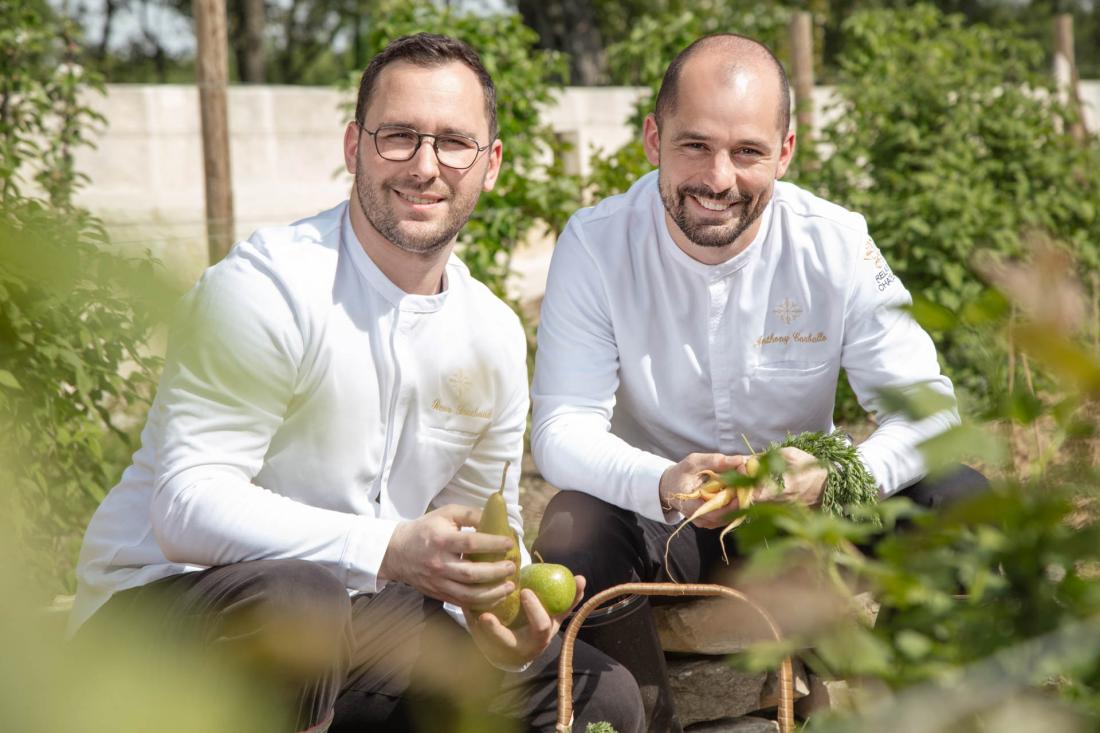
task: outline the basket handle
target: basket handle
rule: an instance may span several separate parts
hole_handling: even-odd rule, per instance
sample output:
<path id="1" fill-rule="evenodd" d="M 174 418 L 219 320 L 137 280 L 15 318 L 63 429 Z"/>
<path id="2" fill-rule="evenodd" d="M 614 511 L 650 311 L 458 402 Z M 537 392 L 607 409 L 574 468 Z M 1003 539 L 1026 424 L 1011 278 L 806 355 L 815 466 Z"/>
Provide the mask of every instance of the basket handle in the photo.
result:
<path id="1" fill-rule="evenodd" d="M 638 582 L 617 585 L 604 590 L 590 598 L 576 611 L 565 632 L 559 661 L 557 733 L 572 733 L 573 703 L 573 653 L 576 637 L 582 624 L 595 609 L 609 600 L 625 595 L 664 596 L 720 596 L 744 602 L 762 617 L 777 642 L 783 639 L 775 620 L 761 607 L 742 593 L 722 585 L 710 584 L 650 583 Z M 778 721 L 780 733 L 793 733 L 793 669 L 791 660 L 788 656 L 781 662 L 778 673 L 779 679 Z"/>

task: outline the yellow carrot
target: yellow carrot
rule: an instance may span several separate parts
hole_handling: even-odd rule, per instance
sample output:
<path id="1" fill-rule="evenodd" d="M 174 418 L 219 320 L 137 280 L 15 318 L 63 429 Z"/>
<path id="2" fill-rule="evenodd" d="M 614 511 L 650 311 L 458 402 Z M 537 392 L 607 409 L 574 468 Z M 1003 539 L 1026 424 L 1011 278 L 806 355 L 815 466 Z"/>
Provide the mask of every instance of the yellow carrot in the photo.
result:
<path id="1" fill-rule="evenodd" d="M 736 492 L 738 500 L 738 509 L 743 510 L 747 509 L 753 504 L 753 487 L 749 486 L 737 488 Z M 732 520 L 720 534 L 719 541 L 724 561 L 728 564 L 729 560 L 724 543 L 725 536 L 730 532 L 742 524 L 746 517 L 742 516 Z"/>
<path id="2" fill-rule="evenodd" d="M 670 545 L 674 537 L 688 524 L 708 513 L 722 508 L 730 504 L 735 494 L 734 488 L 726 487 L 717 492 L 713 497 L 707 500 L 677 527 L 667 540 L 664 556 L 664 562 L 666 571 L 673 582 L 679 582 L 673 577 L 668 558 Z"/>
<path id="3" fill-rule="evenodd" d="M 704 469 L 698 473 L 699 480 L 705 482 L 697 488 L 691 492 L 671 494 L 671 497 L 679 500 L 692 500 L 701 499 L 708 500 L 725 487 L 725 485 L 714 471 Z"/>

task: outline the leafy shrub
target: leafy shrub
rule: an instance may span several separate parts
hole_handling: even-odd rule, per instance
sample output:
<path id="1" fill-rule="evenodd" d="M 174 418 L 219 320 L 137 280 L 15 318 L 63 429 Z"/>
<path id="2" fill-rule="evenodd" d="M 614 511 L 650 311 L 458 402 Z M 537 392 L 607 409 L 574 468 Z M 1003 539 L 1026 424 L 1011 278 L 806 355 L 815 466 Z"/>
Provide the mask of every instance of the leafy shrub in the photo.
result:
<path id="1" fill-rule="evenodd" d="M 108 488 L 117 480 L 132 445 L 128 431 L 118 420 L 127 406 L 144 402 L 157 363 L 141 350 L 161 309 L 157 299 L 135 298 L 134 286 L 155 294 L 152 261 L 123 259 L 105 252 L 107 241 L 100 222 L 72 205 L 72 194 L 84 179 L 73 170 L 72 152 L 99 118 L 79 100 L 83 90 L 100 89 L 99 81 L 72 63 L 73 30 L 42 6 L 5 4 L 0 12 L 0 166 L 3 175 L 3 195 L 0 199 L 0 483 L 5 489 L 3 515 L 14 523 L 23 557 L 19 558 L 47 592 L 72 591 L 74 562 L 85 525 Z"/>
<path id="2" fill-rule="evenodd" d="M 590 174 L 585 182 L 585 194 L 593 200 L 623 192 L 637 179 L 652 169 L 645 155 L 641 140 L 641 128 L 644 118 L 650 112 L 666 67 L 679 52 L 701 36 L 719 32 L 737 32 L 759 40 L 773 49 L 782 57 L 786 52 L 786 30 L 790 11 L 783 6 L 737 1 L 703 0 L 687 10 L 664 10 L 645 15 L 635 21 L 626 38 L 610 45 L 607 50 L 610 73 L 620 83 L 648 87 L 650 93 L 640 98 L 629 121 L 635 132 L 634 139 L 616 151 L 600 151 L 592 157 Z"/>
<path id="3" fill-rule="evenodd" d="M 688 10 L 659 10 L 636 19 L 625 38 L 610 45 L 607 50 L 609 68 L 612 76 L 620 84 L 649 87 L 655 94 L 667 66 L 674 56 L 701 36 L 722 32 L 741 33 L 765 43 L 782 57 L 786 54 L 786 30 L 791 11 L 780 5 L 749 2 L 742 0 L 701 0 L 691 4 Z M 643 114 L 633 120 L 639 124 L 643 118 Z M 652 105 L 646 101 L 646 109 Z"/>
<path id="4" fill-rule="evenodd" d="M 89 107 L 79 103 L 77 96 L 79 89 L 102 92 L 103 84 L 99 77 L 86 73 L 75 62 L 77 54 L 76 31 L 71 23 L 56 16 L 45 3 L 18 2 L 0 4 L 0 171 L 0 200 L 6 202 L 20 198 L 28 184 L 35 185 L 39 195 L 44 194 L 54 206 L 68 207 L 76 188 L 88 179 L 73 168 L 73 148 L 88 143 L 86 136 L 103 119 Z"/>
<path id="5" fill-rule="evenodd" d="M 983 286 L 971 260 L 979 248 L 1008 256 L 1020 255 L 1027 239 L 1039 234 L 1068 244 L 1085 270 L 1097 267 L 1100 236 L 1100 157 L 1096 144 L 1080 147 L 1064 132 L 1069 112 L 1058 103 L 1040 48 L 1008 32 L 978 25 L 964 26 L 961 16 L 944 16 L 929 4 L 905 10 L 860 12 L 848 19 L 837 87 L 838 109 L 821 136 L 821 166 L 800 171 L 799 182 L 833 201 L 865 214 L 873 236 L 893 268 L 915 295 L 951 310 L 975 298 Z M 1006 375 L 1004 351 L 960 328 L 939 340 L 950 374 L 972 397 L 1000 396 Z"/>
<path id="6" fill-rule="evenodd" d="M 427 1 L 383 0 L 373 11 L 374 22 L 367 37 L 367 50 L 372 56 L 397 37 L 418 32 L 440 33 L 459 38 L 477 50 L 497 86 L 499 135 L 504 145 L 504 163 L 494 191 L 483 195 L 474 215 L 459 237 L 459 251 L 472 273 L 502 296 L 514 249 L 542 225 L 553 235 L 563 227 L 579 196 L 579 181 L 562 170 L 564 145 L 540 119 L 540 110 L 553 101 L 555 89 L 550 80 L 567 75 L 567 64 L 559 53 L 535 49 L 538 38 L 534 31 L 523 25 L 518 13 L 483 15 L 456 12 Z M 351 82 L 357 89 L 358 73 Z"/>

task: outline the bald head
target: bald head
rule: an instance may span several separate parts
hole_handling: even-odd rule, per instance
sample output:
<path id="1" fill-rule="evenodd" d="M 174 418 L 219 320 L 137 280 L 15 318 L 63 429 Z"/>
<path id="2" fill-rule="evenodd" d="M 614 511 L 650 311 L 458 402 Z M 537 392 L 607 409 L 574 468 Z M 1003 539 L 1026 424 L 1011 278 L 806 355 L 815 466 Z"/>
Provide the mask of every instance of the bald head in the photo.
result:
<path id="1" fill-rule="evenodd" d="M 659 125 L 676 109 L 681 78 L 685 72 L 706 74 L 715 86 L 735 83 L 736 79 L 747 74 L 770 76 L 774 80 L 778 98 L 775 102 L 778 128 L 781 136 L 785 136 L 790 126 L 790 100 L 789 81 L 781 63 L 767 47 L 752 39 L 736 34 L 716 34 L 703 37 L 695 41 L 676 56 L 667 69 L 657 96 L 655 114 Z"/>

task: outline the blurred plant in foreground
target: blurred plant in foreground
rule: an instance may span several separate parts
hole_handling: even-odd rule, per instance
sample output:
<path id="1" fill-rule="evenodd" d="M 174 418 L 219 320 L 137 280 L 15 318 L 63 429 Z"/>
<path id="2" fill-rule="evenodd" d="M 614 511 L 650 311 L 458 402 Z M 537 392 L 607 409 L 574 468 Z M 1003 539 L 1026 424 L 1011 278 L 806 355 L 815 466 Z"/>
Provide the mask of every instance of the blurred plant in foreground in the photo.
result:
<path id="1" fill-rule="evenodd" d="M 80 95 L 103 88 L 98 80 L 74 63 L 76 30 L 42 3 L 20 3 L 0 7 L 0 240 L 0 488 L 0 513 L 12 518 L 18 553 L 3 560 L 32 569 L 38 593 L 45 597 L 74 589 L 72 571 L 84 527 L 107 489 L 117 480 L 132 447 L 127 411 L 144 407 L 158 363 L 143 348 L 171 293 L 156 281 L 153 261 L 112 256 L 101 223 L 72 204 L 73 193 L 86 179 L 73 168 L 73 153 L 101 121 Z"/>
<path id="2" fill-rule="evenodd" d="M 18 555 L 6 517 L 0 520 L 0 584 L 5 600 L 0 606 L 0 689 L 0 730 L 24 733 L 105 733 L 119 731 L 130 733 L 196 733 L 268 733 L 276 729 L 284 711 L 247 678 L 213 666 L 186 649 L 151 643 L 139 628 L 117 629 L 118 637 L 130 643 L 87 640 L 81 643 L 64 642 L 62 613 L 43 610 L 36 598 L 36 583 L 26 568 L 9 561 Z"/>
<path id="3" fill-rule="evenodd" d="M 803 612 L 784 643 L 756 645 L 739 664 L 770 669 L 784 653 L 799 652 L 810 667 L 825 677 L 877 681 L 855 696 L 857 711 L 812 719 L 814 730 L 879 730 L 888 718 L 892 729 L 910 731 L 1096 730 L 1100 714 L 1100 525 L 1097 521 L 1097 472 L 1094 465 L 1095 401 L 1100 395 L 1100 353 L 1084 334 L 1086 304 L 1068 251 L 1042 238 L 1033 238 L 1029 255 L 1015 260 L 982 253 L 975 266 L 993 286 L 954 310 L 919 299 L 913 306 L 913 315 L 927 327 L 976 330 L 1006 343 L 1018 359 L 1028 359 L 1034 380 L 1012 385 L 983 425 L 962 425 L 921 447 L 933 475 L 965 460 L 977 460 L 995 481 L 988 495 L 929 513 L 897 498 L 874 507 L 889 531 L 878 539 L 868 526 L 790 506 L 756 505 L 737 535 L 740 550 L 750 558 L 737 584 L 765 588 L 776 578 L 817 578 L 817 614 Z M 887 396 L 915 419 L 942 408 L 929 394 L 914 390 Z M 869 590 L 879 608 L 873 627 L 858 617 L 852 594 Z M 1009 702 L 1018 705 L 1016 727 L 1009 727 L 998 708 Z M 1035 441 L 1017 439 L 1016 430 L 1031 434 Z"/>

